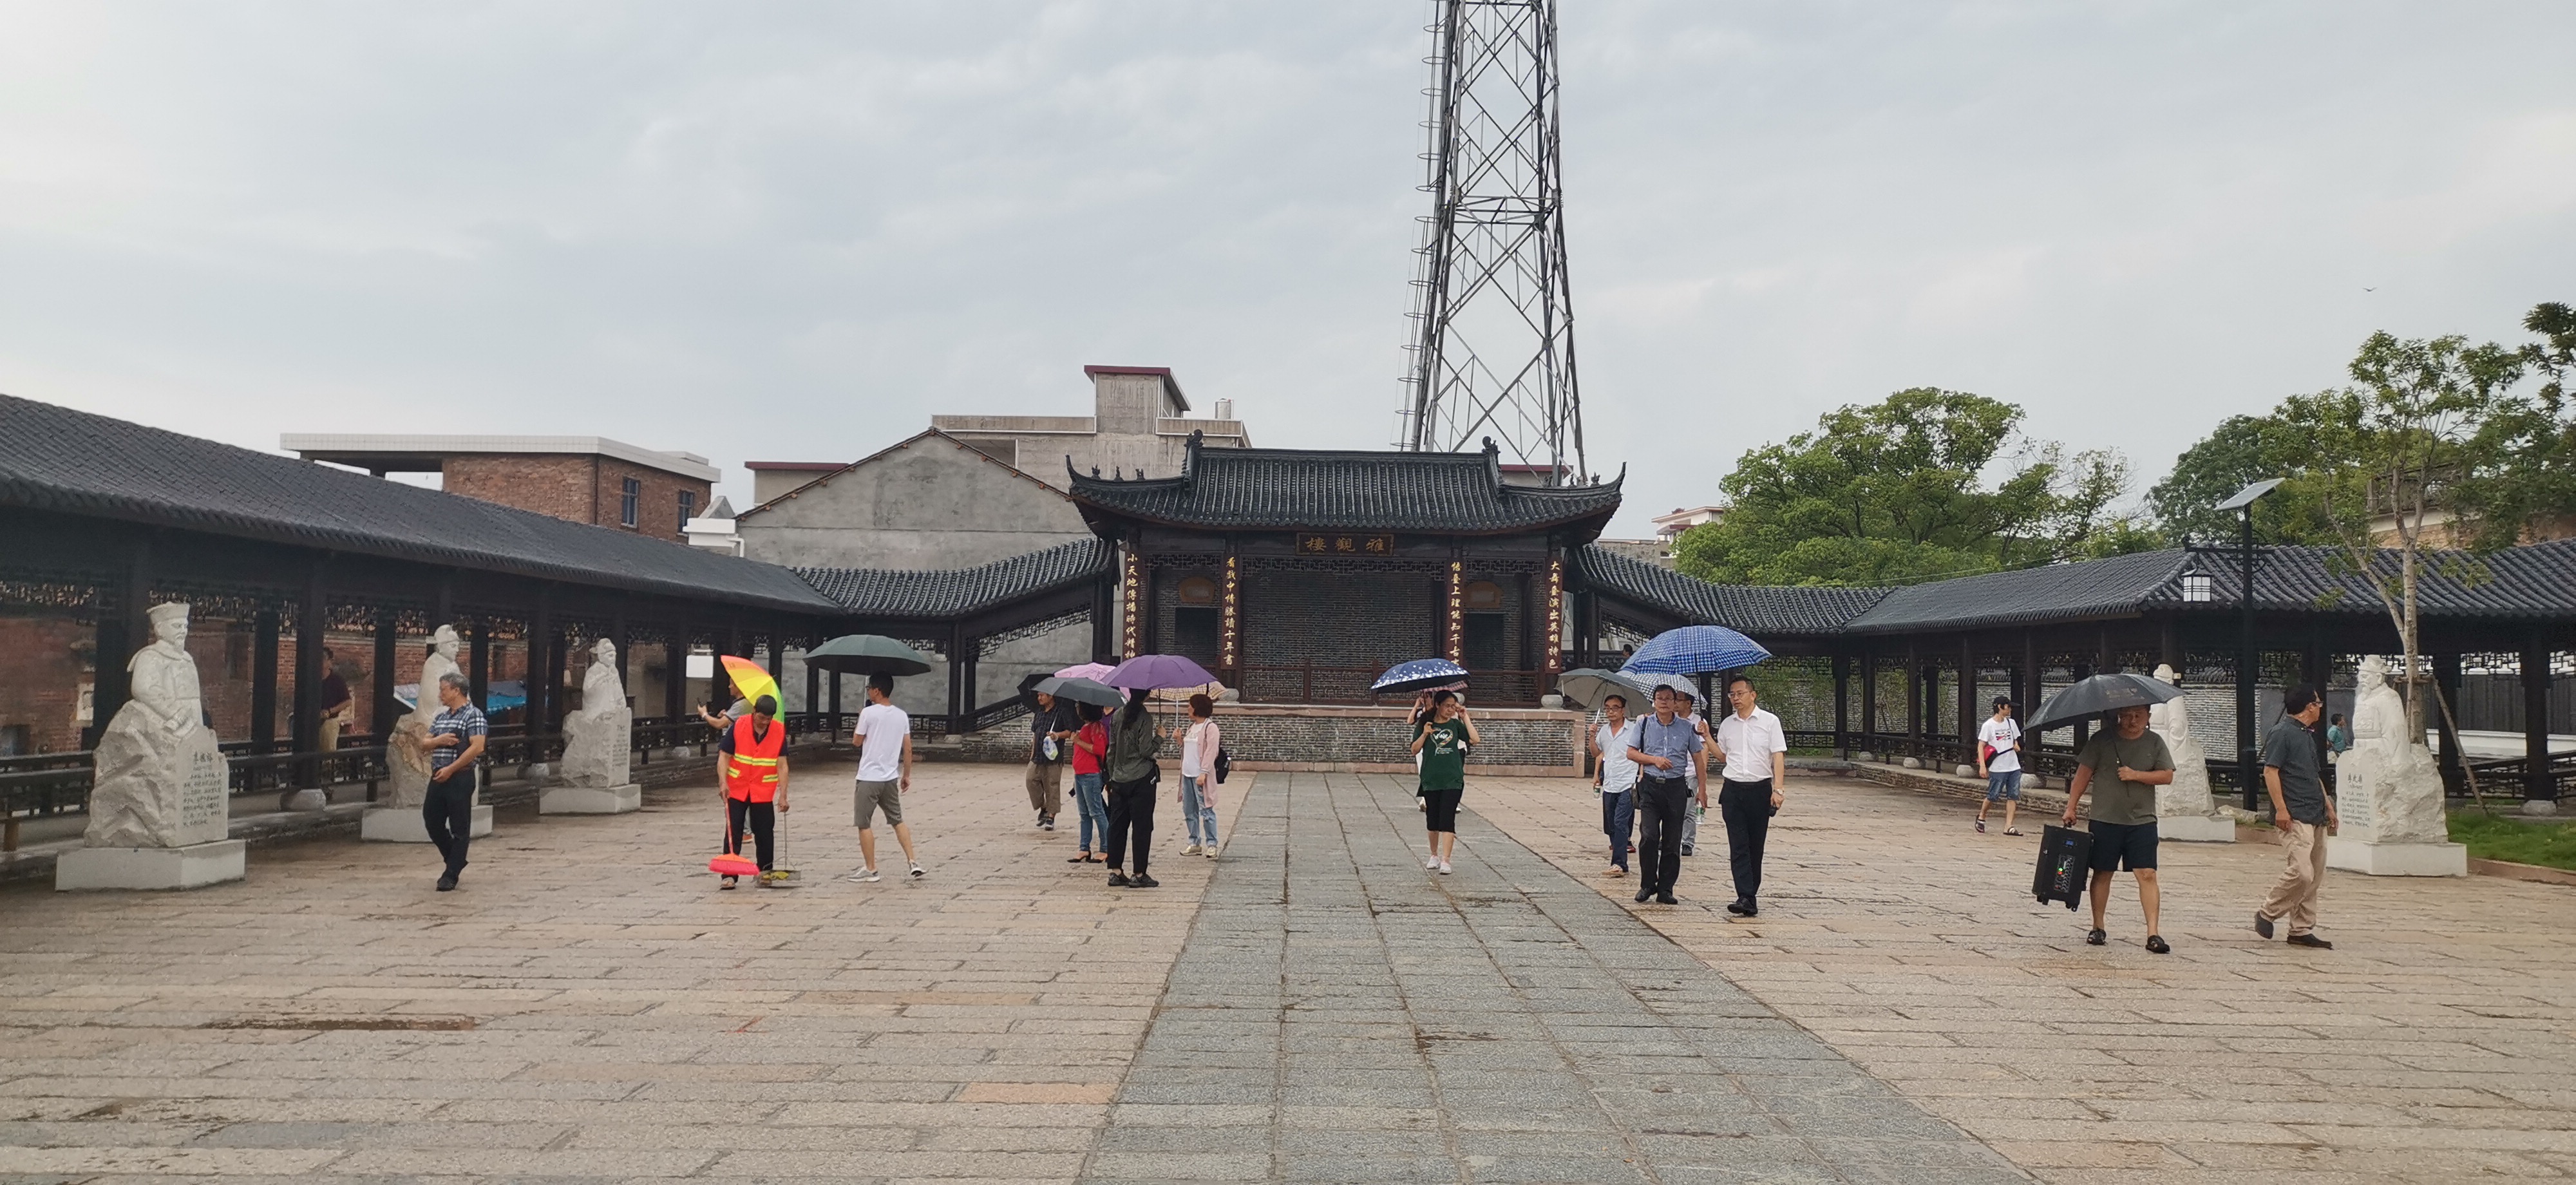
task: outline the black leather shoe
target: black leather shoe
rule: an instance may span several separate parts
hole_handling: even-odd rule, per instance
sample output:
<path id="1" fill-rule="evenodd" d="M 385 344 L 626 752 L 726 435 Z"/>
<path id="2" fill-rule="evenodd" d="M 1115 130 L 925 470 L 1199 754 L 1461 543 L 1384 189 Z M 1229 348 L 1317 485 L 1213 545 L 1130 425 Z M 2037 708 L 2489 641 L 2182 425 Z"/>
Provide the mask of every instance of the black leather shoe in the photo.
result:
<path id="1" fill-rule="evenodd" d="M 436 891 L 445 892 L 456 890 L 458 883 L 458 879 L 453 873 L 442 876 L 436 883 Z"/>
<path id="2" fill-rule="evenodd" d="M 2253 928 L 2258 935 L 2266 940 L 2274 937 L 2275 927 L 2273 920 L 2258 911 L 2254 916 Z"/>
<path id="3" fill-rule="evenodd" d="M 1758 905 L 1752 902 L 1747 902 L 1741 912 L 1741 916 L 1748 918 L 1753 918 L 1758 916 Z"/>
<path id="4" fill-rule="evenodd" d="M 1634 895 L 1634 901 L 1641 904 L 1647 902 L 1653 897 L 1653 893 L 1649 890 L 1642 890 Z"/>
<path id="5" fill-rule="evenodd" d="M 2332 949 L 2333 945 L 2330 941 L 2320 938 L 2312 934 L 2293 935 L 2286 939 L 2286 944 L 2291 945 L 2326 950 Z"/>
<path id="6" fill-rule="evenodd" d="M 1681 855 L 1685 857 L 1689 857 L 1694 855 L 1694 845 L 1683 845 L 1679 850 Z"/>
<path id="7" fill-rule="evenodd" d="M 1677 898 L 1672 893 L 1661 893 L 1656 896 L 1657 903 L 1668 905 L 1674 905 L 1678 904 Z"/>
<path id="8" fill-rule="evenodd" d="M 1725 909 L 1728 913 L 1741 916 L 1751 913 L 1751 907 L 1744 899 L 1740 898 L 1726 905 Z"/>
<path id="9" fill-rule="evenodd" d="M 1124 872 L 1119 870 L 1113 870 L 1108 875 L 1108 887 L 1127 887 L 1130 883 Z"/>
<path id="10" fill-rule="evenodd" d="M 1139 873 L 1129 879 L 1129 886 L 1139 888 L 1151 888 L 1159 886 L 1159 882 L 1148 875 Z"/>

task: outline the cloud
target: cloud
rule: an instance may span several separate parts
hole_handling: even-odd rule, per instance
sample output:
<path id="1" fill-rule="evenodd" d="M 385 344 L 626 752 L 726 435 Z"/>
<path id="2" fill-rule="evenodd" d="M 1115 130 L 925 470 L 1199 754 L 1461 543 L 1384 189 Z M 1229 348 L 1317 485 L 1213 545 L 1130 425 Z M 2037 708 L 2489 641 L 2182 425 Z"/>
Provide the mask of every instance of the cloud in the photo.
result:
<path id="1" fill-rule="evenodd" d="M 0 389 L 266 448 L 283 432 L 421 429 L 593 433 L 712 455 L 741 493 L 746 459 L 866 454 L 945 411 L 1062 412 L 1084 405 L 1084 362 L 1172 364 L 1196 400 L 1231 396 L 1266 445 L 1379 446 L 1402 394 L 1421 168 L 1426 5 L 1365 0 L 1268 7 L 1159 0 L 971 4 L 65 5 L 0 1 Z M 2037 432 L 2130 452 L 2147 479 L 2218 417 L 2331 383 L 2366 333 L 2508 335 L 2531 302 L 2571 298 L 2576 81 L 2497 47 L 2566 44 L 2576 17 L 2565 5 L 1863 5 L 1591 0 L 1563 12 L 1568 225 L 1592 467 L 1631 466 L 1630 534 L 1656 509 L 1707 502 L 1738 452 L 1807 427 L 1825 409 L 1928 383 L 2024 402 Z"/>

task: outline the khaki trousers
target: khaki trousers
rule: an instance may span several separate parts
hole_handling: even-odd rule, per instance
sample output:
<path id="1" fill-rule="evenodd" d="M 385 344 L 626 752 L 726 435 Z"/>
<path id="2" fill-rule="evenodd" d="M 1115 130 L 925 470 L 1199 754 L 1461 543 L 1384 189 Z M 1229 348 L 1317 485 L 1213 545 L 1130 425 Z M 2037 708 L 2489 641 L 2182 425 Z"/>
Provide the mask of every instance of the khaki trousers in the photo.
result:
<path id="1" fill-rule="evenodd" d="M 1031 807 L 1050 819 L 1060 813 L 1063 763 L 1045 763 L 1031 762 L 1027 767 L 1025 780 Z"/>
<path id="2" fill-rule="evenodd" d="M 2327 826 L 2293 821 L 2282 826 L 2280 842 L 2285 854 L 2285 870 L 2259 910 L 2265 917 L 2288 922 L 2291 937 L 2310 933 L 2316 925 L 2317 907 L 2327 863 Z"/>

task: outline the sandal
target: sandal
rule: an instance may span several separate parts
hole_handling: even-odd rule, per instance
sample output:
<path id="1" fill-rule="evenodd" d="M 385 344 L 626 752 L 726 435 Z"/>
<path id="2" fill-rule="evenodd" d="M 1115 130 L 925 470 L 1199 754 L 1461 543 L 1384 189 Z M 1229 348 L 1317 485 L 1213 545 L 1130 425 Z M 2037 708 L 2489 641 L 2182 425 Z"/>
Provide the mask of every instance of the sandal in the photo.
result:
<path id="1" fill-rule="evenodd" d="M 1976 833 L 1983 834 L 1987 832 L 1987 824 L 1985 820 L 1981 819 L 1974 820 L 1974 828 Z"/>
<path id="2" fill-rule="evenodd" d="M 2159 935 L 2150 935 L 2145 942 L 2145 949 L 2151 953 L 2162 954 L 2170 953 L 2170 945 Z"/>
<path id="3" fill-rule="evenodd" d="M 2025 835 L 2016 828 L 2013 829 L 2007 829 L 2003 834 L 2013 837 L 2019 837 Z"/>
<path id="4" fill-rule="evenodd" d="M 2105 930 L 2097 928 L 2089 931 L 2085 939 L 2087 945 L 2101 946 L 2106 944 L 2107 936 Z"/>

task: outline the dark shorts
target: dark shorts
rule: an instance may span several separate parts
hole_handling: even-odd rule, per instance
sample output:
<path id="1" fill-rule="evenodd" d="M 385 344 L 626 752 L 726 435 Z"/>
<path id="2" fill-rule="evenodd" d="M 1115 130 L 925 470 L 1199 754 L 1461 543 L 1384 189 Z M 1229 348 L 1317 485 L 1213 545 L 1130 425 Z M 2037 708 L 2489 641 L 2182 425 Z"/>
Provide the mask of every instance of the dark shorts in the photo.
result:
<path id="1" fill-rule="evenodd" d="M 2088 830 L 2092 838 L 2089 866 L 2093 871 L 2104 872 L 2157 868 L 2158 831 L 2156 823 L 2120 824 L 2095 820 L 2088 823 Z"/>
<path id="2" fill-rule="evenodd" d="M 1425 802 L 1426 830 L 1432 832 L 1454 833 L 1457 829 L 1456 823 L 1457 813 L 1463 793 L 1461 789 L 1431 789 L 1418 792 Z"/>

